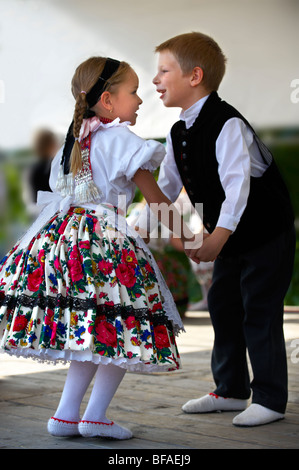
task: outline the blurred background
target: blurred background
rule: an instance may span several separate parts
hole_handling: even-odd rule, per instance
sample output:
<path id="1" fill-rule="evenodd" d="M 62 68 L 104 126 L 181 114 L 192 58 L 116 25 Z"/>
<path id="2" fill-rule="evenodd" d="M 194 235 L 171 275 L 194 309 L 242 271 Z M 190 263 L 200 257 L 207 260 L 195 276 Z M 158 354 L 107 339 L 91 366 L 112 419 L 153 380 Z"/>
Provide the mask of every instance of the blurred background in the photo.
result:
<path id="1" fill-rule="evenodd" d="M 145 138 L 164 139 L 171 126 L 178 118 L 180 110 L 164 108 L 151 81 L 156 72 L 157 58 L 154 53 L 155 47 L 167 38 L 185 32 L 200 31 L 211 36 L 218 42 L 227 58 L 227 72 L 219 90 L 219 95 L 238 109 L 250 122 L 272 151 L 288 186 L 298 221 L 299 207 L 299 62 L 298 58 L 299 34 L 299 0 L 153 0 L 149 2 L 134 0 L 83 0 L 0 0 L 0 259 L 34 219 L 36 212 L 34 204 L 36 183 L 46 185 L 47 174 L 51 160 L 58 146 L 62 144 L 73 113 L 73 99 L 70 89 L 71 80 L 76 66 L 91 55 L 102 55 L 128 61 L 138 73 L 140 80 L 139 94 L 143 102 L 134 132 Z M 298 243 L 293 280 L 286 299 L 287 305 L 299 305 L 299 243 Z M 201 299 L 201 290 L 189 266 L 185 263 L 188 280 L 188 301 L 195 302 Z"/>

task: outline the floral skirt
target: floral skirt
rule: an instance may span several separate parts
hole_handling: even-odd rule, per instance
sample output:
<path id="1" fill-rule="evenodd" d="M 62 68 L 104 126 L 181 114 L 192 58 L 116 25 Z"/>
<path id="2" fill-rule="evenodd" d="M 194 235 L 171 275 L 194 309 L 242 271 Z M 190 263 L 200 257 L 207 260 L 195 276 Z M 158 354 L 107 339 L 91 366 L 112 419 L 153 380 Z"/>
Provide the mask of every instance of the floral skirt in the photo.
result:
<path id="1" fill-rule="evenodd" d="M 174 335 L 180 328 L 170 318 L 167 309 L 175 308 L 175 304 L 165 302 L 165 296 L 169 298 L 169 291 L 162 281 L 150 252 L 137 243 L 137 239 L 121 232 L 109 223 L 109 217 L 78 207 L 71 207 L 67 214 L 62 215 L 56 214 L 31 241 L 26 250 L 18 250 L 18 243 L 2 261 L 0 267 L 0 349 L 9 353 L 27 357 L 35 357 L 43 361 L 66 361 L 73 360 L 111 363 L 138 372 L 172 370 L 180 368 L 180 360 Z"/>

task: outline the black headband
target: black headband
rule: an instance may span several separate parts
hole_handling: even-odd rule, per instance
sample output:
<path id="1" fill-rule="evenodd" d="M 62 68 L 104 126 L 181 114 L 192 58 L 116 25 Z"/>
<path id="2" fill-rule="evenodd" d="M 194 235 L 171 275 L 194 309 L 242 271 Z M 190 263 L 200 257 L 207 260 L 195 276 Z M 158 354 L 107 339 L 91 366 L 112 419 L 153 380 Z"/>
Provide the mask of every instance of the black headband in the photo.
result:
<path id="1" fill-rule="evenodd" d="M 118 60 L 110 59 L 112 58 L 107 58 L 104 68 L 98 80 L 91 89 L 86 95 L 86 100 L 88 104 L 89 108 L 92 108 L 98 101 L 100 97 L 104 90 L 106 83 L 113 74 L 118 70 L 120 63 Z"/>
<path id="2" fill-rule="evenodd" d="M 105 65 L 100 77 L 90 90 L 86 95 L 86 100 L 89 108 L 86 113 L 84 117 L 91 117 L 95 115 L 90 109 L 97 103 L 102 93 L 107 82 L 118 69 L 121 62 L 107 57 Z M 70 169 L 69 162 L 71 153 L 75 140 L 73 133 L 73 120 L 68 130 L 63 151 L 61 162 L 64 168 L 64 174 L 69 174 Z"/>

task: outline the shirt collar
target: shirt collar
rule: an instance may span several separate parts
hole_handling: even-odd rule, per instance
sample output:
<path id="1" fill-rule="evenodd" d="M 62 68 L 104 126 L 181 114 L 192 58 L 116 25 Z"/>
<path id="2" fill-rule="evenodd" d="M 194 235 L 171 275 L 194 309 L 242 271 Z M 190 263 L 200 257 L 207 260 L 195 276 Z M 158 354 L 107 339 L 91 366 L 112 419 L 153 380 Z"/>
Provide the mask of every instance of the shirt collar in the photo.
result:
<path id="1" fill-rule="evenodd" d="M 195 121 L 199 114 L 203 106 L 209 95 L 206 95 L 191 106 L 191 107 L 184 111 L 182 110 L 180 114 L 180 120 L 181 120 L 185 121 L 186 127 L 187 129 L 191 127 Z"/>

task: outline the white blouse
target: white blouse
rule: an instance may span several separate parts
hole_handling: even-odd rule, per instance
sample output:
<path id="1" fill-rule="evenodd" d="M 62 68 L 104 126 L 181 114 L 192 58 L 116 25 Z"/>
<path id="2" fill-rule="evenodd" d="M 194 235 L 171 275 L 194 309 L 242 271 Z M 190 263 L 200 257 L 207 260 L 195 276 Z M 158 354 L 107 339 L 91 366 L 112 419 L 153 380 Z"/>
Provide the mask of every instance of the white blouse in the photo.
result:
<path id="1" fill-rule="evenodd" d="M 120 123 L 118 118 L 112 122 L 105 124 L 101 123 L 97 129 L 91 136 L 90 160 L 94 182 L 102 194 L 100 198 L 94 203 L 80 203 L 80 207 L 95 208 L 97 204 L 106 203 L 117 206 L 119 195 L 124 195 L 126 199 L 126 210 L 131 203 L 135 195 L 136 185 L 131 181 L 138 169 L 144 169 L 152 171 L 159 167 L 165 155 L 165 147 L 160 143 L 153 140 L 144 140 L 132 132 L 128 127 L 128 122 Z M 56 156 L 52 164 L 50 179 L 50 186 L 53 192 L 56 192 L 56 183 L 63 149 L 62 147 Z M 76 204 L 75 198 L 72 204 Z"/>
<path id="2" fill-rule="evenodd" d="M 135 196 L 136 186 L 132 179 L 139 168 L 153 171 L 159 167 L 165 155 L 165 147 L 159 142 L 152 140 L 145 140 L 139 137 L 128 128 L 129 122 L 120 123 L 119 117 L 112 122 L 107 124 L 100 123 L 99 127 L 93 132 L 91 138 L 90 159 L 94 182 L 100 191 L 101 195 L 95 202 L 83 203 L 76 200 L 75 194 L 68 196 L 62 196 L 56 189 L 56 184 L 59 172 L 61 159 L 63 151 L 63 147 L 59 150 L 52 163 L 50 178 L 50 185 L 52 192 L 39 191 L 37 204 L 44 207 L 37 219 L 20 241 L 20 248 L 25 248 L 31 240 L 40 230 L 47 221 L 58 212 L 65 214 L 71 206 L 78 206 L 99 212 L 101 204 L 108 204 L 118 207 L 122 204 L 121 210 L 125 212 Z"/>

